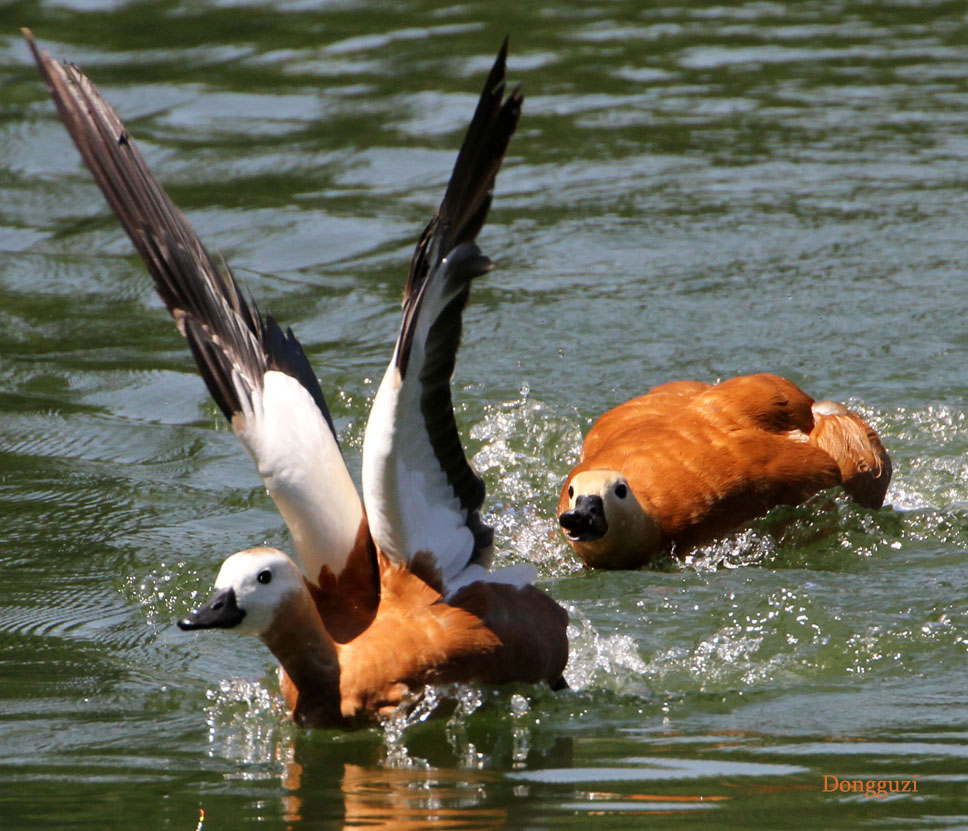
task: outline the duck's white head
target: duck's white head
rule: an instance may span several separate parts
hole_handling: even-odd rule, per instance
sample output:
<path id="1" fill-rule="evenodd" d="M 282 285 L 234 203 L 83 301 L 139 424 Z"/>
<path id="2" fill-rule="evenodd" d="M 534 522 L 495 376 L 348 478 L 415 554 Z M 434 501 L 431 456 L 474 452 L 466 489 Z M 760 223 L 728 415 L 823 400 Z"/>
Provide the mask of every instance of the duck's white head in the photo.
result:
<path id="1" fill-rule="evenodd" d="M 268 631 L 277 615 L 295 594 L 305 590 L 302 574 L 290 558 L 281 551 L 271 548 L 252 548 L 233 554 L 224 561 L 215 582 L 215 593 L 208 603 L 177 623 L 182 630 L 218 628 L 231 628 L 241 633 L 262 636 Z"/>
<path id="2" fill-rule="evenodd" d="M 643 496 L 634 493 L 626 477 L 617 470 L 602 469 L 581 471 L 573 475 L 565 484 L 559 502 L 559 523 L 566 538 L 589 568 L 636 568 L 646 563 L 658 550 L 661 544 L 661 529 L 651 502 Z"/>

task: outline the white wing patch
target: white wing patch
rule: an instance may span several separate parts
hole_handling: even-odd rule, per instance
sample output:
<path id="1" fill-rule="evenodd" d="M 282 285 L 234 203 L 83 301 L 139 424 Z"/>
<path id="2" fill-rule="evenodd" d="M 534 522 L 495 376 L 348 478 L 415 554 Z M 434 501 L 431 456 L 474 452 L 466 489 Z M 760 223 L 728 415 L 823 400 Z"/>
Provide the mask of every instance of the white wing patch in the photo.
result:
<path id="1" fill-rule="evenodd" d="M 271 370 L 265 373 L 261 390 L 242 397 L 243 413 L 233 418 L 233 428 L 257 467 L 259 473 L 291 532 L 298 561 L 305 576 L 317 585 L 320 571 L 325 566 L 335 574 L 341 572 L 352 549 L 362 518 L 362 504 L 344 462 L 338 445 L 313 398 L 296 379 L 282 372 Z"/>
<path id="2" fill-rule="evenodd" d="M 443 575 L 445 586 L 450 587 L 453 580 L 466 566 L 474 550 L 474 536 L 466 526 L 467 517 L 438 463 L 426 431 L 419 405 L 419 388 L 414 357 L 418 347 L 415 342 L 406 384 L 402 382 L 394 360 L 390 362 L 373 404 L 364 439 L 362 482 L 368 520 L 374 541 L 385 554 L 408 565 L 418 552 L 431 552 Z"/>

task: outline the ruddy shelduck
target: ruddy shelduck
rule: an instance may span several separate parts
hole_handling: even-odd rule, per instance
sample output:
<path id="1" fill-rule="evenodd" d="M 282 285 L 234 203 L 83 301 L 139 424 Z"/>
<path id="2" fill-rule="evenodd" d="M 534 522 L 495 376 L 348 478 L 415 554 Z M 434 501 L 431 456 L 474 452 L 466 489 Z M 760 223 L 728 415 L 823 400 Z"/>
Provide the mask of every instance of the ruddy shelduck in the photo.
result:
<path id="1" fill-rule="evenodd" d="M 229 628 L 260 637 L 280 662 L 281 688 L 295 720 L 304 725 L 346 726 L 392 709 L 425 684 L 451 682 L 546 682 L 560 688 L 567 655 L 567 613 L 531 583 L 535 570 L 526 563 L 491 571 L 492 530 L 480 518 L 485 486 L 465 457 L 455 420 L 450 385 L 470 283 L 492 266 L 474 242 L 489 210 L 496 177 L 521 112 L 522 97 L 517 90 L 505 95 L 506 40 L 488 77 L 441 204 L 417 243 L 404 293 L 402 323 L 393 355 L 373 403 L 363 442 L 362 501 L 346 467 L 320 386 L 296 337 L 245 300 L 228 267 L 208 253 L 184 217 L 151 174 L 124 125 L 88 79 L 75 66 L 59 64 L 39 51 L 27 31 L 26 37 L 68 131 L 110 205 L 145 262 L 212 395 L 250 456 L 290 530 L 295 559 L 274 548 L 255 548 L 230 555 L 218 573 L 213 599 L 178 623 L 184 629 Z"/>
<path id="2" fill-rule="evenodd" d="M 859 505 L 876 509 L 882 505 L 891 476 L 891 461 L 877 434 L 857 413 L 834 401 L 815 401 L 789 380 L 768 373 L 733 378 L 714 385 L 690 381 L 666 383 L 601 415 L 584 440 L 580 459 L 565 481 L 558 504 L 558 519 L 565 537 L 589 568 L 637 568 L 670 550 L 680 554 L 729 532 L 783 504 L 795 506 L 821 491 L 839 485 Z"/>

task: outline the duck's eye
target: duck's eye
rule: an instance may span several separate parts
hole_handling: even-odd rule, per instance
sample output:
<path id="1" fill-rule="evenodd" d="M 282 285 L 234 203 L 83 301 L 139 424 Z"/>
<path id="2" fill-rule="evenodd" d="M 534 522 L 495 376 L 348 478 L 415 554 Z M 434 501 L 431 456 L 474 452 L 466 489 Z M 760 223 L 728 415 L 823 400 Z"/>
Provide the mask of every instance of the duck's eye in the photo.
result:
<path id="1" fill-rule="evenodd" d="M 260 572 L 257 576 L 257 581 L 261 584 L 269 584 L 272 579 L 272 575 L 271 570 L 267 569 Z"/>
<path id="2" fill-rule="evenodd" d="M 614 490 L 615 495 L 620 499 L 625 499 L 628 493 L 628 487 L 623 483 L 619 483 Z"/>
<path id="3" fill-rule="evenodd" d="M 574 497 L 574 489 L 572 485 L 569 485 L 568 490 L 568 498 L 570 499 Z"/>

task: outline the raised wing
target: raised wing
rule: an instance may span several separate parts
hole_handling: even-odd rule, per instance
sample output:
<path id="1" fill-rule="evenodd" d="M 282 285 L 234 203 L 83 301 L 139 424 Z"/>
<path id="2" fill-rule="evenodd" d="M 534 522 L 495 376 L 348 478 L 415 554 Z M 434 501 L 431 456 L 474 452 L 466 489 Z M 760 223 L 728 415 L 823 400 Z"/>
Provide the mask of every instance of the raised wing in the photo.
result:
<path id="1" fill-rule="evenodd" d="M 420 238 L 413 257 L 403 300 L 403 320 L 395 351 L 376 396 L 365 433 L 363 453 L 363 484 L 364 500 L 374 541 L 385 554 L 439 581 L 442 588 L 452 591 L 473 575 L 480 576 L 489 561 L 493 532 L 479 517 L 486 487 L 465 458 L 453 411 L 450 384 L 461 334 L 462 312 L 468 299 L 471 280 L 489 270 L 492 264 L 473 243 L 488 213 L 496 177 L 520 115 L 522 96 L 517 89 L 505 98 L 506 40 L 489 75 L 457 160 L 442 203 Z"/>
<path id="2" fill-rule="evenodd" d="M 211 394 L 255 462 L 262 479 L 288 525 L 303 573 L 317 586 L 328 575 L 340 575 L 355 546 L 363 519 L 362 505 L 342 457 L 335 430 L 316 377 L 298 340 L 244 299 L 228 266 L 209 255 L 186 219 L 155 180 L 123 123 L 92 83 L 73 65 L 61 65 L 37 49 L 29 30 L 23 33 L 70 135 L 110 205 L 145 262 L 160 295 L 188 344 Z"/>

